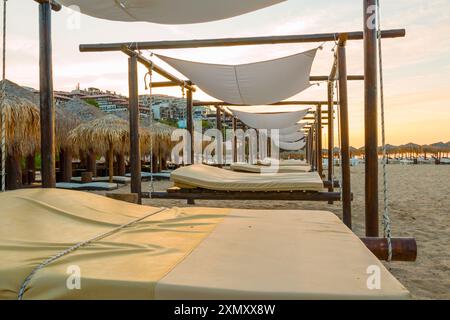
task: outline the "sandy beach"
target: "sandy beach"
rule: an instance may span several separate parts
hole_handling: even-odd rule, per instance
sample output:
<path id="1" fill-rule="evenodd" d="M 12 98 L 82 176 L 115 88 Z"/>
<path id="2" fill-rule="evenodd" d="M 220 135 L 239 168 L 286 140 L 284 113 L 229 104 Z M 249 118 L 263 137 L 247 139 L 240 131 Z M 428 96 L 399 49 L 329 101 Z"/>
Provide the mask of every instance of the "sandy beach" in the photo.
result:
<path id="1" fill-rule="evenodd" d="M 418 258 L 416 262 L 397 262 L 385 263 L 386 267 L 409 289 L 414 299 L 450 299 L 450 190 L 449 186 L 450 172 L 450 166 L 424 165 L 388 165 L 389 205 L 392 223 L 393 235 L 397 237 L 415 237 L 418 245 Z M 196 206 L 207 207 L 220 207 L 266 209 L 299 209 L 330 210 L 341 218 L 341 210 L 340 203 L 329 205 L 325 203 L 282 201 L 197 201 Z M 364 165 L 352 167 L 352 190 L 354 194 L 354 200 L 352 205 L 353 223 L 353 230 L 357 235 L 364 236 Z M 157 200 L 145 199 L 143 205 L 173 207 L 187 207 L 186 201 L 172 200 Z M 162 191 L 173 184 L 168 181 L 156 181 L 154 185 L 155 189 Z M 381 187 L 381 169 L 380 172 L 380 211 L 383 207 Z M 113 192 L 129 192 L 129 186 L 125 186 Z M 143 191 L 149 190 L 149 182 L 143 182 Z"/>

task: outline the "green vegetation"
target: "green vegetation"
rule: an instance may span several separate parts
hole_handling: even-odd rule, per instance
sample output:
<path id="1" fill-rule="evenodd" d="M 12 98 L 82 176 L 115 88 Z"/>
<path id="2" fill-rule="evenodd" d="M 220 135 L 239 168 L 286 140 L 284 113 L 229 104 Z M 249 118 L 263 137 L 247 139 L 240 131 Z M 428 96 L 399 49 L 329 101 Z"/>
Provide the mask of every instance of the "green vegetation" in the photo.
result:
<path id="1" fill-rule="evenodd" d="M 91 105 L 97 107 L 95 108 L 100 108 L 100 107 L 97 101 L 93 99 L 86 99 L 85 102 Z"/>
<path id="2" fill-rule="evenodd" d="M 164 120 L 159 120 L 160 123 L 171 126 L 177 128 L 178 128 L 178 122 L 176 120 L 172 119 L 166 119 Z"/>

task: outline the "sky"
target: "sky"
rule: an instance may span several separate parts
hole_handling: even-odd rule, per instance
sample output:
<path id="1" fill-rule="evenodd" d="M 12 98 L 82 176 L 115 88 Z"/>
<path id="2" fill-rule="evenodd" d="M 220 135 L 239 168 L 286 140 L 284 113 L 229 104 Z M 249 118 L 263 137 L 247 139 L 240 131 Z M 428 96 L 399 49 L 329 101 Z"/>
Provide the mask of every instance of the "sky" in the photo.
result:
<path id="1" fill-rule="evenodd" d="M 98 53 L 79 53 L 78 44 L 169 40 L 302 34 L 334 32 L 361 31 L 363 26 L 363 0 L 341 0 L 337 1 L 321 0 L 310 1 L 300 0 L 289 0 L 283 3 L 245 15 L 215 22 L 189 25 L 161 25 L 143 22 L 113 22 L 77 14 L 66 8 L 53 15 L 53 62 L 55 90 L 73 91 L 79 82 L 81 88 L 94 87 L 128 94 L 127 59 L 121 52 Z M 396 145 L 411 142 L 425 144 L 450 140 L 450 1 L 446 0 L 381 0 L 382 29 L 406 28 L 406 38 L 387 39 L 383 41 L 383 56 L 387 142 Z M 39 69 L 38 4 L 31 0 L 8 0 L 7 43 L 7 78 L 24 86 L 39 88 Z M 156 52 L 177 58 L 210 63 L 239 64 L 277 58 L 311 49 L 319 45 L 315 43 L 233 47 L 165 50 Z M 350 144 L 357 147 L 364 145 L 364 94 L 362 81 L 353 81 L 349 83 Z M 363 41 L 350 41 L 347 46 L 348 74 L 363 74 Z M 333 61 L 333 43 L 326 43 L 319 52 L 313 66 L 312 75 L 328 75 Z M 326 83 L 314 86 L 292 98 L 292 100 L 326 100 Z M 154 93 L 181 96 L 181 90 L 173 88 L 156 89 Z M 140 94 L 145 94 L 144 78 L 145 70 L 140 68 Z M 212 99 L 200 91 L 194 94 L 194 100 Z M 181 78 L 180 74 L 162 62 L 156 62 Z M 150 58 L 150 52 L 143 53 Z"/>

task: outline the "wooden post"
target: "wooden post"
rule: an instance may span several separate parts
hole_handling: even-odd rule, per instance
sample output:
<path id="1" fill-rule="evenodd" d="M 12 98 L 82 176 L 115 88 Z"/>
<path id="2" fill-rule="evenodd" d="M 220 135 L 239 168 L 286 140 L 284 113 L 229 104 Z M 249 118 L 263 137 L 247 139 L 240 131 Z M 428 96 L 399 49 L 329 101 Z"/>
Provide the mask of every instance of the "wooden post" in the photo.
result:
<path id="1" fill-rule="evenodd" d="M 237 128 L 237 118 L 235 117 L 232 118 L 233 134 L 233 162 L 237 163 L 237 138 L 236 134 Z"/>
<path id="2" fill-rule="evenodd" d="M 218 107 L 216 107 L 216 128 L 221 135 L 222 132 L 222 126 L 221 109 Z M 222 168 L 223 158 L 223 154 L 219 154 L 217 153 L 216 156 L 218 163 L 218 167 L 221 168 Z M 217 147 L 216 152 L 217 152 L 219 152 L 221 150 L 220 141 L 218 138 L 216 141 Z"/>
<path id="3" fill-rule="evenodd" d="M 117 154 L 117 160 L 118 172 L 118 176 L 125 176 L 126 174 L 126 169 L 125 156 L 123 152 L 121 150 L 121 152 Z"/>
<path id="4" fill-rule="evenodd" d="M 55 153 L 55 110 L 53 100 L 53 82 L 52 59 L 51 21 L 51 4 L 48 2 L 40 2 L 39 7 L 39 33 L 40 43 L 39 47 L 40 79 L 40 114 L 41 136 L 41 166 L 42 188 L 56 188 Z"/>
<path id="5" fill-rule="evenodd" d="M 377 237 L 379 233 L 378 202 L 378 157 L 377 153 L 378 141 L 378 132 L 377 127 L 378 123 L 377 110 L 377 97 L 378 93 L 377 72 L 377 31 L 375 26 L 376 0 L 363 0 L 364 6 L 364 90 L 365 115 L 364 119 L 365 129 L 365 214 L 366 236 L 371 237 Z"/>
<path id="6" fill-rule="evenodd" d="M 108 168 L 109 176 L 109 183 L 111 183 L 113 182 L 114 170 L 114 153 L 112 144 L 110 144 L 110 147 L 107 153 Z"/>
<path id="7" fill-rule="evenodd" d="M 186 123 L 187 129 L 190 135 L 190 160 L 191 164 L 194 164 L 194 136 L 193 115 L 193 94 L 192 90 L 187 90 L 186 111 Z"/>
<path id="8" fill-rule="evenodd" d="M 96 157 L 95 153 L 91 150 L 90 150 L 87 156 L 87 171 L 92 173 L 92 176 L 95 177 L 97 176 L 96 163 Z"/>
<path id="9" fill-rule="evenodd" d="M 316 132 L 317 134 L 316 128 L 316 124 L 313 124 L 311 128 L 312 133 L 311 146 L 311 152 L 313 167 L 313 171 L 317 171 L 317 162 L 316 141 Z"/>
<path id="10" fill-rule="evenodd" d="M 131 56 L 129 59 L 129 108 L 130 130 L 130 154 L 131 188 L 131 193 L 135 193 L 139 195 L 139 203 L 141 203 L 141 162 L 139 136 L 139 110 L 138 87 L 138 62 L 136 56 Z"/>
<path id="11" fill-rule="evenodd" d="M 26 159 L 26 169 L 28 177 L 28 179 L 27 179 L 29 184 L 33 184 L 35 181 L 35 174 L 36 170 L 35 161 L 35 155 L 34 153 L 32 154 L 27 156 Z"/>
<path id="12" fill-rule="evenodd" d="M 62 172 L 61 178 L 62 182 L 70 182 L 72 177 L 72 151 L 67 148 L 63 148 L 65 149 L 61 149 L 62 160 L 60 156 L 60 168 Z"/>
<path id="13" fill-rule="evenodd" d="M 20 162 L 20 156 L 16 154 L 8 154 L 6 158 L 6 173 L 7 171 L 6 180 L 6 184 L 7 190 L 15 190 L 21 188 L 22 184 L 22 172 Z"/>
<path id="14" fill-rule="evenodd" d="M 322 155 L 322 110 L 321 105 L 317 105 L 317 110 L 316 114 L 317 118 L 317 165 L 318 172 L 321 178 L 322 178 L 323 174 Z"/>
<path id="15" fill-rule="evenodd" d="M 351 230 L 352 226 L 351 205 L 351 177 L 350 170 L 349 133 L 348 104 L 347 81 L 346 49 L 345 47 L 346 41 L 345 34 L 339 39 L 338 50 L 338 68 L 339 82 L 340 120 L 341 142 L 341 156 L 342 160 L 341 164 L 342 176 L 342 187 L 343 221 Z"/>
<path id="16" fill-rule="evenodd" d="M 333 106 L 332 86 L 332 82 L 328 86 L 328 181 L 332 181 L 334 173 L 333 174 L 334 166 L 334 129 L 334 116 L 333 112 L 334 104 Z M 334 192 L 334 187 L 332 182 L 328 188 L 328 192 Z"/>

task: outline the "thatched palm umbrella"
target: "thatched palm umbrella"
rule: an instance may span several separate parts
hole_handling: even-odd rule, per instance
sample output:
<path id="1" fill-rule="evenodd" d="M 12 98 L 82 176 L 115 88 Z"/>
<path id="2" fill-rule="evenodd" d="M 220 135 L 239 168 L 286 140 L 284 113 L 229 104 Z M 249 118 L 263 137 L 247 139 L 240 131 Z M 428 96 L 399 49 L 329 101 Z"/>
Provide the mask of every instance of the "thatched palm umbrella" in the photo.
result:
<path id="1" fill-rule="evenodd" d="M 79 98 L 75 98 L 64 103 L 58 106 L 57 111 L 57 123 L 56 128 L 58 144 L 60 152 L 60 159 L 61 179 L 65 182 L 70 182 L 72 175 L 72 162 L 73 154 L 79 153 L 69 138 L 70 131 L 76 128 L 80 124 L 104 117 L 106 114 L 96 107 L 89 104 Z M 90 168 L 87 169 L 94 171 L 96 158 L 92 151 L 88 155 Z"/>
<path id="2" fill-rule="evenodd" d="M 101 118 L 90 121 L 82 124 L 70 132 L 70 141 L 81 150 L 92 150 L 97 153 L 107 155 L 109 172 L 109 179 L 112 183 L 114 172 L 114 153 L 124 153 L 128 148 L 130 141 L 129 126 L 128 122 L 114 115 L 108 115 Z M 149 133 L 141 130 L 140 134 L 141 140 L 141 145 L 150 139 Z"/>
<path id="3" fill-rule="evenodd" d="M 162 169 L 165 165 L 167 158 L 170 157 L 171 147 L 173 143 L 171 139 L 172 134 L 176 128 L 159 122 L 155 121 L 151 124 L 146 120 L 142 125 L 143 130 L 148 131 L 152 141 L 147 141 L 144 147 L 144 153 L 149 155 L 153 157 L 153 165 L 152 172 L 158 171 Z M 150 149 L 154 152 L 150 155 Z M 150 142 L 154 148 L 150 148 L 151 147 Z"/>
<path id="4" fill-rule="evenodd" d="M 9 190 L 19 188 L 22 182 L 20 160 L 22 156 L 32 155 L 39 146 L 40 136 L 40 124 L 39 109 L 35 103 L 29 99 L 29 95 L 33 95 L 33 93 L 8 80 L 0 82 L 0 88 L 5 87 L 5 91 L 0 93 L 0 111 L 4 112 L 5 117 L 7 152 L 7 181 Z"/>

